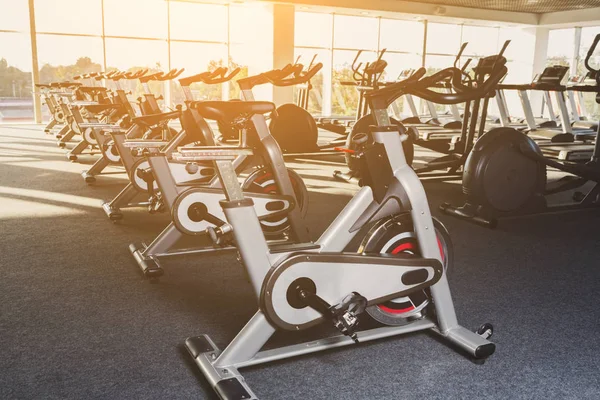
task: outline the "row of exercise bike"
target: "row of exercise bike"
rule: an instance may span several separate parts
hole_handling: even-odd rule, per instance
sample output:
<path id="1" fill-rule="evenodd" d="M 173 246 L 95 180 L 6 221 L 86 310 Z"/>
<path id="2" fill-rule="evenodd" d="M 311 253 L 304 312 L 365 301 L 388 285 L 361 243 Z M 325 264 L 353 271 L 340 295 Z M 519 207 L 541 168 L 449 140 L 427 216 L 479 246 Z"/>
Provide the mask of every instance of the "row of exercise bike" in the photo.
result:
<path id="1" fill-rule="evenodd" d="M 77 78 L 114 81 L 116 90 L 74 82 L 38 86 L 54 118 L 45 131 L 56 134 L 61 145 L 79 136 L 80 142 L 75 145 L 79 155 L 87 148 L 99 149 L 102 157 L 82 175 L 88 184 L 97 184 L 103 168 L 120 163 L 131 181 L 117 197 L 101 207 L 112 221 L 119 220 L 125 207 L 141 205 L 170 213 L 171 222 L 151 244 L 130 245 L 131 254 L 146 276 L 155 280 L 163 274 L 162 257 L 179 254 L 236 251 L 258 301 L 258 311 L 223 351 L 206 334 L 186 339 L 187 350 L 218 395 L 223 399 L 258 398 L 240 373 L 241 368 L 351 344 L 422 330 L 431 330 L 476 360 L 482 361 L 494 353 L 495 345 L 488 340 L 494 329 L 486 322 L 474 333 L 458 324 L 446 275 L 447 268 L 452 265 L 452 243 L 444 226 L 432 217 L 421 176 L 428 172 L 411 167 L 412 146 L 421 142 L 420 126 L 392 120 L 387 110 L 401 96 L 415 96 L 437 104 L 464 104 L 461 141 L 449 140 L 446 158 L 436 162 L 449 162 L 445 175 L 464 173 L 463 186 L 479 179 L 467 169 L 492 142 L 496 150 L 487 156 L 495 176 L 484 176 L 483 189 L 514 203 L 506 191 L 524 191 L 519 171 L 536 165 L 536 172 L 549 166 L 577 175 L 568 182 L 574 188 L 579 178 L 598 182 L 580 172 L 596 165 L 561 163 L 544 157 L 536 143 L 524 132 L 508 127 L 487 129 L 486 106 L 507 72 L 506 58 L 501 54 L 480 59 L 471 74 L 452 66 L 426 77 L 424 67 L 402 80 L 381 85 L 362 94 L 372 122 L 358 129 L 356 123 L 346 139 L 352 146 L 346 149 L 355 176 L 359 177 L 360 189 L 316 242 L 311 242 L 304 219 L 308 205 L 308 192 L 300 176 L 285 165 L 282 149 L 271 130 L 279 114 L 273 103 L 255 100 L 252 91 L 258 85 L 271 84 L 277 86 L 307 85 L 322 66 L 318 63 L 305 70 L 299 63 L 238 80 L 242 101 L 195 101 L 190 86 L 193 82 L 209 85 L 230 81 L 239 71 L 219 68 L 179 80 L 187 101 L 173 111 L 161 112 L 156 97 L 148 91 L 139 102 L 139 117 L 118 82 L 124 79 L 138 80 L 144 85 L 153 80 L 172 80 L 184 71 L 164 73 L 118 72 L 92 74 Z M 276 330 L 299 331 L 327 322 L 340 332 L 337 336 L 301 344 L 261 350 Z M 467 208 L 443 208 L 464 218 L 484 220 L 482 207 L 469 204 Z M 184 236 L 208 238 L 212 245 L 179 250 L 176 243 Z M 236 143 L 216 135 L 211 120 L 240 134 Z M 382 325 L 376 328 L 358 330 L 361 314 L 367 314 Z M 182 129 L 175 133 L 170 122 L 178 120 Z M 502 172 L 498 166 L 507 156 L 510 162 Z M 351 243 L 359 242 L 358 251 L 348 251 Z M 145 196 L 144 203 L 133 203 L 137 195 Z M 587 57 L 588 61 L 600 38 L 599 34 Z M 498 203 L 489 205 L 498 212 Z"/>

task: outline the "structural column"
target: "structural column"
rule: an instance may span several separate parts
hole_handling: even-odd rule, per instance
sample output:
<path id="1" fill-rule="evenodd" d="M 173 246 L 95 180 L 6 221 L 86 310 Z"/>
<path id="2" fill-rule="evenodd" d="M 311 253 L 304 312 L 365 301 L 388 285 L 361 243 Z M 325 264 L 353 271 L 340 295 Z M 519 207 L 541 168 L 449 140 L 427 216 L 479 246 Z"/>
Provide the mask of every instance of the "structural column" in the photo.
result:
<path id="1" fill-rule="evenodd" d="M 37 90 L 35 85 L 39 83 L 39 67 L 37 53 L 37 41 L 35 17 L 34 0 L 28 0 L 29 8 L 30 30 L 30 34 L 32 57 L 32 87 L 34 107 L 34 119 L 36 123 L 42 123 L 41 100 L 40 95 L 34 94 Z"/>
<path id="2" fill-rule="evenodd" d="M 531 31 L 531 34 L 535 35 L 535 44 L 533 58 L 533 63 L 532 67 L 533 71 L 533 75 L 541 73 L 546 66 L 547 58 L 547 53 L 549 41 L 549 28 L 540 27 L 527 29 L 525 31 Z M 538 91 L 532 91 L 531 96 L 531 103 L 534 114 L 536 117 L 541 109 L 543 95 Z"/>
<path id="3" fill-rule="evenodd" d="M 295 8 L 293 5 L 279 4 L 273 4 L 273 64 L 274 68 L 282 68 L 289 64 L 294 62 L 294 36 Z M 275 87 L 273 90 L 273 102 L 277 105 L 294 102 L 293 93 L 293 87 Z"/>

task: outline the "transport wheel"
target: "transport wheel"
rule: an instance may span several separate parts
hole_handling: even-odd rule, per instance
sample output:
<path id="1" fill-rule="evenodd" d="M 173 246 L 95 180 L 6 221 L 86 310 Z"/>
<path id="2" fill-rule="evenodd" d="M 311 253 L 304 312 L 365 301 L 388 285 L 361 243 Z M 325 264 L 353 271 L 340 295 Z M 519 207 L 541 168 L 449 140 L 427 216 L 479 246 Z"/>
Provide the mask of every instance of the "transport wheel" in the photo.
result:
<path id="1" fill-rule="evenodd" d="M 382 253 L 408 257 L 415 257 L 420 256 L 420 252 L 410 213 L 403 213 L 378 222 L 363 239 L 358 251 L 364 254 Z M 379 305 L 368 307 L 366 311 L 371 317 L 382 324 L 396 326 L 405 324 L 412 320 L 423 317 L 425 309 L 430 303 L 430 292 L 426 289 L 401 298 L 395 299 Z M 443 264 L 446 274 L 453 261 L 453 250 L 450 236 L 441 222 L 434 218 L 434 225 Z"/>
<path id="2" fill-rule="evenodd" d="M 277 194 L 279 193 L 274 176 L 271 172 L 263 168 L 257 170 L 248 176 L 243 185 L 244 189 L 250 192 L 268 194 Z M 302 216 L 306 215 L 308 204 L 308 192 L 304 183 L 300 177 L 295 171 L 288 169 L 289 176 L 293 187 L 297 202 L 296 207 L 299 207 Z M 263 231 L 267 237 L 277 237 L 285 233 L 289 229 L 289 225 L 287 217 L 277 216 L 264 219 L 260 221 L 261 226 Z"/>
<path id="3" fill-rule="evenodd" d="M 488 339 L 493 335 L 494 329 L 492 324 L 490 323 L 483 323 L 476 331 L 476 333 L 486 339 Z"/>

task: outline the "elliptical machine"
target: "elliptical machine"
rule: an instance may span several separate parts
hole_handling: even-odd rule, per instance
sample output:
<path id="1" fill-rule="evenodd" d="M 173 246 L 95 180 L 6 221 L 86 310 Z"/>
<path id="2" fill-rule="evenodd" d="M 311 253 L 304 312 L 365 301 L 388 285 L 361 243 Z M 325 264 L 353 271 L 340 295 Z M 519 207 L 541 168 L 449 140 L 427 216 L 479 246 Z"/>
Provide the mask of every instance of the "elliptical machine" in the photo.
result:
<path id="1" fill-rule="evenodd" d="M 365 99 L 365 94 L 378 87 L 378 83 L 387 65 L 386 61 L 382 59 L 385 49 L 378 54 L 376 61 L 364 65 L 358 60 L 363 51 L 358 52 L 352 64 L 352 69 L 354 81 L 340 82 L 343 86 L 350 86 L 355 87 L 359 94 L 356 116 L 348 118 L 322 118 L 316 119 L 302 106 L 307 104 L 309 85 L 306 90 L 300 92 L 300 101 L 304 100 L 304 104 L 285 104 L 277 107 L 277 116 L 270 121 L 269 128 L 286 157 L 295 157 L 308 158 L 339 155 L 337 148 L 344 145 L 349 127 L 362 118 L 368 111 L 368 105 Z M 319 143 L 319 135 L 318 128 L 324 128 L 341 136 L 325 143 Z M 313 59 L 307 70 L 313 70 Z M 302 70 L 301 64 L 296 64 Z"/>
<path id="2" fill-rule="evenodd" d="M 503 127 L 490 130 L 478 140 L 466 162 L 463 183 L 463 192 L 468 198 L 463 206 L 456 207 L 446 203 L 440 206 L 441 210 L 448 214 L 491 228 L 497 227 L 498 218 L 596 207 L 600 206 L 600 142 L 597 135 L 591 160 L 584 164 L 565 161 L 559 162 L 545 156 L 537 143 L 525 134 L 513 128 Z M 594 186 L 585 193 L 577 191 L 573 197 L 574 203 L 566 205 L 549 205 L 545 196 L 580 188 L 588 182 L 593 182 Z M 598 34 L 588 52 L 584 64 L 595 80 L 596 102 L 600 104 L 600 68 L 592 68 L 589 62 L 600 40 L 600 34 Z M 547 170 L 548 166 L 569 174 L 552 185 L 547 185 Z M 597 133 L 600 134 L 600 126 Z"/>
<path id="3" fill-rule="evenodd" d="M 245 198 L 235 175 L 232 161 L 235 157 L 218 150 L 199 151 L 189 156 L 184 148 L 175 156 L 189 161 L 195 157 L 214 160 L 227 199 L 220 202 L 227 219 L 225 230 L 233 234 L 242 261 L 259 303 L 259 310 L 222 352 L 207 335 L 187 338 L 186 348 L 210 384 L 222 399 L 258 399 L 238 369 L 370 340 L 430 329 L 477 360 L 484 360 L 495 352 L 495 345 L 487 340 L 493 331 L 491 325 L 485 323 L 475 334 L 458 324 L 443 264 L 440 244 L 423 187 L 418 177 L 406 162 L 400 143 L 408 137 L 403 126 L 390 123 L 387 108 L 410 85 L 430 87 L 440 75 L 420 81 L 426 70 L 421 69 L 414 81 L 401 82 L 366 95 L 377 124 L 371 131 L 355 139 L 370 142 L 364 149 L 362 159 L 364 185 L 317 242 L 289 247 L 269 248 L 262 232 L 251 199 Z M 401 214 L 411 222 L 417 252 L 411 256 L 400 254 L 395 256 L 373 252 L 354 253 L 344 252 L 351 241 L 373 221 L 395 221 Z M 300 331 L 317 325 L 328 321 L 339 331 L 339 335 L 297 345 L 260 350 L 277 330 Z M 419 294 L 423 295 L 436 310 L 428 315 L 424 309 L 417 313 L 386 312 L 381 306 L 392 300 Z M 460 87 L 462 93 L 453 95 L 430 92 L 435 97 L 456 96 L 464 101 L 488 91 L 504 75 L 494 75 L 478 89 Z M 359 315 L 366 312 L 388 326 L 358 331 Z M 454 82 L 461 86 L 460 70 L 453 70 Z M 389 318 L 378 318 L 381 311 Z M 374 238 L 366 236 L 366 242 Z"/>

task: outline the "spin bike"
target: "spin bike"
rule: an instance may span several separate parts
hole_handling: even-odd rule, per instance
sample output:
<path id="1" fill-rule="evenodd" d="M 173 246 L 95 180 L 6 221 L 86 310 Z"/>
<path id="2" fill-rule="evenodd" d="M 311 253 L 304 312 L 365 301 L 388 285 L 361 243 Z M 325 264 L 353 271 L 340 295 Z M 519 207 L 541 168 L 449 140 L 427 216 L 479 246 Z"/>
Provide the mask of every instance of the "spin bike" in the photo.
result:
<path id="1" fill-rule="evenodd" d="M 401 142 L 407 138 L 406 130 L 402 125 L 390 124 L 387 107 L 402 94 L 407 84 L 401 82 L 366 95 L 377 124 L 371 132 L 356 139 L 362 141 L 371 135 L 372 143 L 364 149 L 362 159 L 364 185 L 316 243 L 277 248 L 269 247 L 263 234 L 251 199 L 247 198 L 235 176 L 233 164 L 236 154 L 250 151 L 244 148 L 223 150 L 180 149 L 174 156 L 185 161 L 213 159 L 226 196 L 220 203 L 227 220 L 214 237 L 218 239 L 227 231 L 233 234 L 240 256 L 259 304 L 259 310 L 222 352 L 206 334 L 186 339 L 186 348 L 212 387 L 222 399 L 258 399 L 238 369 L 314 352 L 422 330 L 431 330 L 476 359 L 484 360 L 495 352 L 495 345 L 487 340 L 493 331 L 491 325 L 485 324 L 475 333 L 458 324 L 442 259 L 441 248 L 424 189 L 418 177 L 406 162 Z M 409 221 L 419 251 L 410 256 L 394 256 L 372 252 L 354 253 L 344 252 L 349 243 L 371 222 L 386 221 L 392 224 L 399 217 Z M 328 321 L 339 331 L 340 335 L 300 344 L 260 351 L 277 330 L 298 331 L 312 327 Z M 379 305 L 417 293 L 427 298 L 429 307 L 409 315 L 383 311 Z M 358 331 L 359 315 L 365 312 L 388 326 Z M 465 101 L 496 84 L 494 77 L 481 88 L 467 90 L 457 95 Z M 431 96 L 451 96 L 432 92 Z M 427 79 L 427 88 L 435 83 Z M 386 318 L 380 318 L 378 313 L 385 313 Z M 436 313 L 425 311 L 433 307 Z M 247 107 L 259 107 L 251 103 Z M 373 238 L 365 237 L 367 243 Z M 417 81 L 410 84 L 422 85 Z"/>
<path id="2" fill-rule="evenodd" d="M 189 103 L 188 107 L 198 113 L 196 124 L 206 138 L 212 138 L 212 131 L 204 119 L 214 120 L 242 131 L 241 147 L 249 146 L 254 149 L 253 154 L 245 153 L 239 155 L 233 163 L 235 173 L 251 170 L 242 185 L 247 196 L 253 199 L 264 235 L 276 243 L 295 243 L 308 241 L 308 231 L 303 221 L 308 205 L 308 193 L 302 179 L 293 171 L 286 168 L 278 144 L 270 133 L 264 114 L 275 112 L 271 102 L 223 102 L 201 101 Z M 205 171 L 211 178 L 210 182 L 200 181 L 193 184 L 178 184 L 169 168 L 169 159 L 162 151 L 146 149 L 147 159 L 166 208 L 171 211 L 172 221 L 150 244 L 132 244 L 129 249 L 146 277 L 155 278 L 164 274 L 159 259 L 166 256 L 207 252 L 236 250 L 231 243 L 231 234 L 217 240 L 218 246 L 199 247 L 188 249 L 178 249 L 174 246 L 183 236 L 208 235 L 213 236 L 225 226 L 225 217 L 218 203 L 224 198 L 221 182 L 215 175 L 215 170 L 211 163 L 184 162 L 179 164 L 188 171 Z M 293 70 L 293 66 L 238 80 L 244 98 L 252 98 L 252 87 L 267 83 L 279 86 L 287 86 L 307 81 L 320 69 L 319 65 L 304 75 L 289 77 Z M 178 151 L 192 152 L 203 147 L 181 147 Z M 143 144 L 131 142 L 130 146 L 139 146 L 143 148 Z M 213 143 L 208 143 L 211 148 L 216 148 Z M 254 104 L 250 109 L 247 104 Z"/>
<path id="3" fill-rule="evenodd" d="M 131 178 L 134 167 L 141 157 L 135 157 L 122 143 L 127 139 L 152 139 L 155 146 L 165 146 L 169 143 L 173 143 L 174 148 L 179 145 L 187 143 L 185 130 L 174 135 L 166 124 L 158 124 L 154 126 L 147 125 L 148 118 L 136 119 L 134 110 L 127 101 L 127 118 L 123 121 L 119 121 L 115 124 L 84 124 L 86 130 L 95 140 L 102 152 L 102 157 L 88 170 L 82 172 L 82 176 L 87 184 L 94 183 L 96 179 L 108 165 L 123 165 L 127 173 Z M 208 72 L 185 78 L 180 79 L 187 101 L 194 100 L 188 86 L 195 82 L 200 82 L 204 78 L 214 78 L 227 70 L 217 69 L 212 75 Z M 111 78 L 117 87 L 116 94 L 121 103 L 127 100 L 126 94 L 119 84 L 120 79 L 139 79 L 147 85 L 145 75 L 147 70 L 134 73 L 124 73 L 119 76 Z M 149 115 L 170 115 L 147 107 L 140 107 L 147 112 L 153 112 Z M 147 191 L 146 184 L 139 178 L 137 188 L 143 192 Z M 152 74 L 155 79 L 160 73 Z M 149 93 L 148 98 L 153 99 L 153 95 Z M 140 167 L 147 168 L 147 162 Z M 145 100 L 149 104 L 154 100 Z M 155 120 L 153 116 L 149 119 Z M 166 118 L 167 123 L 170 118 Z"/>

